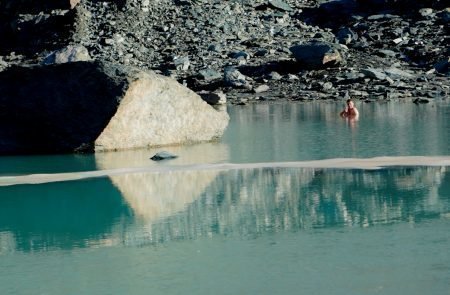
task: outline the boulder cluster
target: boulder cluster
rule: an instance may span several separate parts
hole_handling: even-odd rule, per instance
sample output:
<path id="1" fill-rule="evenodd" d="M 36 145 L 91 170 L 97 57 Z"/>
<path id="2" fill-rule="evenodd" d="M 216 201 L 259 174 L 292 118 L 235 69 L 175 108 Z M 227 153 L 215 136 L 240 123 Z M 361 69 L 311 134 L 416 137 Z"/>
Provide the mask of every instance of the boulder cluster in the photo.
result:
<path id="1" fill-rule="evenodd" d="M 0 43 L 0 72 L 13 65 L 43 64 L 92 59 L 133 66 L 172 77 L 204 97 L 219 96 L 215 101 L 223 101 L 224 95 L 230 103 L 282 100 L 340 99 L 349 96 L 366 101 L 392 99 L 422 101 L 448 99 L 450 86 L 449 73 L 450 40 L 449 31 L 450 10 L 445 1 L 437 0 L 243 0 L 230 1 L 210 0 L 92 0 L 40 1 L 39 5 L 30 5 L 24 0 L 9 0 L 0 2 L 0 38 L 5 41 Z"/>

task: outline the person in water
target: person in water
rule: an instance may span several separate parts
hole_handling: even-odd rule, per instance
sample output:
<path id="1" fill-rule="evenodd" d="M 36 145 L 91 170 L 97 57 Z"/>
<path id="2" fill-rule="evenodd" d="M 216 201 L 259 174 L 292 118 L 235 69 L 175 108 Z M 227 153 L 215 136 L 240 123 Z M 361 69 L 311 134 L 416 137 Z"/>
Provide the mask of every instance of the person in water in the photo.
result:
<path id="1" fill-rule="evenodd" d="M 352 99 L 347 99 L 345 108 L 340 114 L 340 116 L 348 118 L 356 118 L 359 116 L 359 112 L 358 111 L 354 105 Z"/>

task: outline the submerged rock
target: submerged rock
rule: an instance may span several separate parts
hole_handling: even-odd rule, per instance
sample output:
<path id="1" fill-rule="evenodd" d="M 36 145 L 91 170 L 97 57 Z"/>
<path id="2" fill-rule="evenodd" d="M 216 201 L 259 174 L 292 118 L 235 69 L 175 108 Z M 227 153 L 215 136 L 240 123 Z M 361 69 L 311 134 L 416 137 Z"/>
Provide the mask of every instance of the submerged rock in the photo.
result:
<path id="1" fill-rule="evenodd" d="M 430 100 L 426 98 L 417 98 L 413 100 L 413 103 L 418 104 L 426 104 L 430 102 Z"/>
<path id="2" fill-rule="evenodd" d="M 178 156 L 166 151 L 162 151 L 157 153 L 149 159 L 156 161 L 171 159 L 177 158 Z"/>
<path id="3" fill-rule="evenodd" d="M 216 111 L 193 92 L 172 79 L 149 72 L 145 72 L 132 68 L 97 62 L 75 62 L 48 66 L 20 67 L 12 67 L 0 73 L 0 154 L 43 153 L 114 150 L 204 141 L 208 141 L 221 136 L 230 118 L 226 113 Z"/>

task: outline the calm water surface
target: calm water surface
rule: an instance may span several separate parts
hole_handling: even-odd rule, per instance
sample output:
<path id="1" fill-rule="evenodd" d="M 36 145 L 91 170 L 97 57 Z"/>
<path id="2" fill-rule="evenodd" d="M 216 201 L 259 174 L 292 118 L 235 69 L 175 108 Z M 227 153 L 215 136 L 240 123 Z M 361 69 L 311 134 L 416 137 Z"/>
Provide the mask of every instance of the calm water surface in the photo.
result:
<path id="1" fill-rule="evenodd" d="M 284 168 L 266 168 L 219 171 L 192 170 L 167 173 L 133 173 L 73 181 L 0 187 L 0 294 L 426 294 L 450 294 L 450 167 L 400 167 L 372 170 Z M 181 156 L 173 161 L 154 163 L 148 159 L 157 149 L 93 155 L 0 157 L 0 177 L 22 174 L 68 172 L 133 167 L 206 163 L 296 161 L 349 157 L 365 158 L 378 156 L 449 155 L 450 105 L 376 104 L 358 105 L 362 116 L 358 122 L 349 122 L 336 116 L 342 105 L 309 103 L 229 107 L 231 123 L 220 142 L 181 147 L 164 148 Z"/>

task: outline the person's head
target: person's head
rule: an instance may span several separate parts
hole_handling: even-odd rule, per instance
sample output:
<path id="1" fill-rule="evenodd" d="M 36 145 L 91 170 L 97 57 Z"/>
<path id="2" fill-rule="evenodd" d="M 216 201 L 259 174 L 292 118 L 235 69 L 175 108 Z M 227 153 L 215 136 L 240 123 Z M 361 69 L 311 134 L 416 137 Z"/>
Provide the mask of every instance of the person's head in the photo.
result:
<path id="1" fill-rule="evenodd" d="M 353 103 L 352 99 L 347 99 L 346 103 L 349 108 L 353 108 L 354 107 L 354 103 Z"/>

